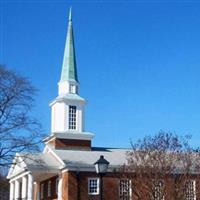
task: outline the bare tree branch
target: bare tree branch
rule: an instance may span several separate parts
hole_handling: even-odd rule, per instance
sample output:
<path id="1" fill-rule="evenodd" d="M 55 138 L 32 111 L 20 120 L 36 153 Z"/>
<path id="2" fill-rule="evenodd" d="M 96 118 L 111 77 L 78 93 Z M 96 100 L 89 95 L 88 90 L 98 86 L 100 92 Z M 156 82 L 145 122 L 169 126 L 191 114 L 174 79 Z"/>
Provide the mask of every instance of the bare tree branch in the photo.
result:
<path id="1" fill-rule="evenodd" d="M 188 186 L 188 180 L 196 180 L 198 183 L 198 178 L 197 173 L 200 167 L 200 157 L 199 150 L 191 148 L 188 142 L 190 138 L 189 136 L 184 137 L 180 137 L 176 134 L 163 132 L 161 130 L 157 135 L 153 136 L 146 136 L 144 139 L 140 140 L 135 144 L 132 143 L 132 151 L 127 152 L 127 156 L 128 164 L 122 168 L 132 181 L 133 193 L 133 199 L 140 200 L 148 199 L 161 200 L 167 199 L 178 200 L 186 199 L 186 191 Z M 196 192 L 200 191 L 196 189 Z"/>
<path id="2" fill-rule="evenodd" d="M 35 118 L 31 116 L 31 111 L 33 107 L 34 102 L 34 98 L 36 91 L 29 80 L 21 76 L 1 65 L 0 66 L 0 166 L 7 166 L 12 164 L 12 160 L 14 155 L 18 152 L 34 152 L 39 150 L 39 145 L 41 142 L 43 137 L 41 125 Z"/>

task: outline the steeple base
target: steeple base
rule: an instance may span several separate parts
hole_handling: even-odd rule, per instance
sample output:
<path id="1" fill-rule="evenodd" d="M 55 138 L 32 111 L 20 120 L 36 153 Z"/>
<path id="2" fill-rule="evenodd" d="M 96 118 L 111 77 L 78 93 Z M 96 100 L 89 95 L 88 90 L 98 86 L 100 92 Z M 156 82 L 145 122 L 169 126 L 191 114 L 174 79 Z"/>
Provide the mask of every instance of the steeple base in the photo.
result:
<path id="1" fill-rule="evenodd" d="M 94 136 L 94 134 L 86 132 L 82 132 L 84 133 L 53 133 L 48 137 L 44 139 L 45 144 L 50 146 L 56 149 L 64 149 L 81 150 L 91 150 L 91 147 L 92 139 Z"/>

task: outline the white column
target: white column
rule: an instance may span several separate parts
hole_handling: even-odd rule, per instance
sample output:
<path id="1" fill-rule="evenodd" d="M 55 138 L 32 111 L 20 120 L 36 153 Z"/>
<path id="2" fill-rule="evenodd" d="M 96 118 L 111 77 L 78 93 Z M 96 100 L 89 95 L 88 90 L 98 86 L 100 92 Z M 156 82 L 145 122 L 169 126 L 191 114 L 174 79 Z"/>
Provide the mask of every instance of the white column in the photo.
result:
<path id="1" fill-rule="evenodd" d="M 14 182 L 10 182 L 10 200 L 14 200 Z"/>
<path id="2" fill-rule="evenodd" d="M 32 174 L 28 174 L 28 191 L 27 195 L 28 199 L 27 197 L 28 200 L 33 200 L 33 178 Z"/>
<path id="3" fill-rule="evenodd" d="M 62 175 L 59 175 L 58 189 L 58 200 L 62 200 Z"/>
<path id="4" fill-rule="evenodd" d="M 20 197 L 20 184 L 19 180 L 15 180 L 15 192 L 14 199 L 19 199 Z"/>
<path id="5" fill-rule="evenodd" d="M 34 194 L 36 191 L 36 200 L 40 200 L 40 183 L 38 182 L 34 182 L 34 187 L 35 191 Z"/>
<path id="6" fill-rule="evenodd" d="M 25 176 L 23 177 L 22 178 L 22 199 L 26 199 L 27 195 L 27 177 Z"/>

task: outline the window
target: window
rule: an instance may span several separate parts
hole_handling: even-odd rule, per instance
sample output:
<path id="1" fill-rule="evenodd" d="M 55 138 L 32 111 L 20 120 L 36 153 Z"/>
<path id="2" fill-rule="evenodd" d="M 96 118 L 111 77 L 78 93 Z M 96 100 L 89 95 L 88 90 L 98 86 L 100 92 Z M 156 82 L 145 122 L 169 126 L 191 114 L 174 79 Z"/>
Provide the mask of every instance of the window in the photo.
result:
<path id="1" fill-rule="evenodd" d="M 76 86 L 75 85 L 71 85 L 70 83 L 70 93 L 71 93 L 75 94 L 76 92 Z"/>
<path id="2" fill-rule="evenodd" d="M 98 195 L 99 193 L 99 178 L 88 178 L 88 194 L 93 195 Z"/>
<path id="3" fill-rule="evenodd" d="M 42 200 L 44 197 L 44 184 L 41 184 L 40 191 L 40 196 Z"/>
<path id="4" fill-rule="evenodd" d="M 58 187 L 59 181 L 59 177 L 56 178 L 55 189 L 57 195 L 58 193 Z"/>
<path id="5" fill-rule="evenodd" d="M 154 187 L 154 200 L 164 200 L 164 184 L 162 180 L 158 181 L 156 181 Z"/>
<path id="6" fill-rule="evenodd" d="M 123 200 L 130 200 L 131 198 L 131 180 L 127 179 L 122 179 L 121 181 L 120 179 L 119 186 L 119 196 L 120 198 L 118 199 Z"/>
<path id="7" fill-rule="evenodd" d="M 48 188 L 47 193 L 49 198 L 51 195 L 51 181 L 48 181 Z"/>
<path id="8" fill-rule="evenodd" d="M 196 200 L 196 184 L 195 180 L 188 180 L 187 182 L 186 180 L 185 189 L 186 200 Z"/>
<path id="9" fill-rule="evenodd" d="M 76 130 L 76 106 L 69 106 L 69 130 Z"/>

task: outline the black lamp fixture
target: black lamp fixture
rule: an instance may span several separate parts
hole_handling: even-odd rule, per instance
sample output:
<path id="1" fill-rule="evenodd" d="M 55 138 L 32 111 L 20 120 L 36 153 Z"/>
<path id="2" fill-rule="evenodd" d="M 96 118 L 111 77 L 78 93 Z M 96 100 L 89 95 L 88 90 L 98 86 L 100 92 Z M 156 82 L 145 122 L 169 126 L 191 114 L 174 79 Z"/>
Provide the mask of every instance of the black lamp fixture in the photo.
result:
<path id="1" fill-rule="evenodd" d="M 105 175 L 107 172 L 108 167 L 109 163 L 104 157 L 102 154 L 99 159 L 94 163 L 96 171 L 96 173 L 100 175 L 101 177 L 101 175 Z"/>
<path id="2" fill-rule="evenodd" d="M 96 171 L 96 172 L 100 177 L 100 200 L 103 200 L 103 190 L 102 185 L 103 187 L 102 180 L 103 182 L 102 178 L 107 172 L 109 164 L 109 162 L 105 159 L 103 155 L 101 155 L 99 159 L 94 163 Z"/>

